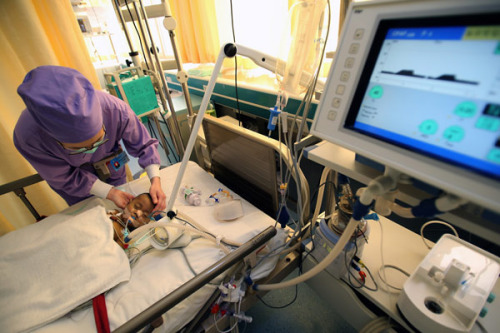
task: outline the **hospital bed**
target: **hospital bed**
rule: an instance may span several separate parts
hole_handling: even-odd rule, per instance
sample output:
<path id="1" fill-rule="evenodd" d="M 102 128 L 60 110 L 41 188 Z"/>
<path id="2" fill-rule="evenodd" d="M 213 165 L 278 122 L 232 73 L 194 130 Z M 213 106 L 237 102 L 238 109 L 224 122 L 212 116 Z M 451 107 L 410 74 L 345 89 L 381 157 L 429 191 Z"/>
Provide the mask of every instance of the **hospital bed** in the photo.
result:
<path id="1" fill-rule="evenodd" d="M 248 202 L 193 162 L 189 162 L 183 180 L 183 185 L 192 186 L 201 190 L 203 200 L 220 189 L 227 190 L 234 198 L 241 201 L 244 215 L 233 221 L 222 222 L 214 217 L 214 207 L 202 200 L 202 206 L 190 206 L 180 194 L 176 200 L 174 209 L 183 220 L 187 220 L 215 237 L 218 242 L 226 239 L 243 246 L 225 256 L 218 245 L 206 238 L 193 238 L 186 247 L 150 251 L 139 259 L 129 272 L 122 264 L 108 270 L 112 269 L 121 274 L 112 274 L 105 297 L 108 316 L 111 329 L 121 332 L 135 331 L 154 321 L 162 314 L 163 324 L 156 330 L 160 332 L 176 332 L 189 324 L 190 329 L 203 324 L 203 330 L 215 332 L 227 328 L 230 317 L 210 314 L 207 318 L 205 313 L 218 295 L 218 287 L 228 276 L 229 267 L 244 257 L 246 265 L 255 264 L 259 259 L 255 256 L 256 249 L 262 250 L 262 244 L 275 233 L 275 220 Z M 85 221 L 99 219 L 101 212 L 112 208 L 109 201 L 93 198 L 79 203 L 34 225 L 35 233 L 40 233 L 44 224 L 58 224 L 70 220 L 76 224 L 82 224 L 85 231 Z M 60 315 L 38 324 L 35 331 L 42 332 L 94 331 L 96 327 L 92 306 Z M 262 279 L 262 283 L 279 281 L 285 277 L 297 266 L 298 253 L 293 252 L 281 258 L 275 257 L 265 261 L 254 270 L 255 274 L 252 278 Z M 169 193 L 177 175 L 179 163 L 161 170 L 162 185 L 165 193 Z M 135 195 L 149 191 L 149 181 L 144 177 L 123 186 L 123 189 Z M 239 305 L 242 312 L 257 301 L 256 293 L 250 290 Z M 60 297 L 70 298 L 67 292 L 53 285 L 53 303 L 61 302 Z M 108 255 L 117 262 L 123 261 L 122 250 L 118 254 L 115 247 Z M 80 301 L 87 301 L 98 294 L 93 290 L 80 297 Z M 245 130 L 225 124 L 221 124 L 237 133 Z M 22 293 L 33 289 L 20 287 L 20 296 L 31 297 Z M 70 276 L 79 276 L 85 273 L 72 269 Z M 283 242 L 283 232 L 280 237 L 274 237 L 270 242 Z M 83 248 L 96 250 L 96 246 L 83 244 Z M 109 229 L 104 226 L 104 233 L 111 237 Z M 67 310 L 79 305 L 68 303 Z M 37 268 L 25 268 L 28 274 Z M 304 186 L 308 183 L 300 172 Z M 2 265 L 12 265 L 12 261 L 0 263 Z M 94 279 L 101 281 L 103 277 L 95 275 Z M 58 267 L 57 263 L 49 262 L 50 266 Z M 30 309 L 36 312 L 44 312 L 39 309 Z M 84 283 L 78 289 L 86 289 Z M 267 250 L 275 245 L 268 244 Z M 217 119 L 211 121 L 217 126 Z M 41 309 L 48 304 L 40 304 Z M 77 278 L 75 283 L 82 283 Z M 39 289 L 47 288 L 42 285 Z"/>

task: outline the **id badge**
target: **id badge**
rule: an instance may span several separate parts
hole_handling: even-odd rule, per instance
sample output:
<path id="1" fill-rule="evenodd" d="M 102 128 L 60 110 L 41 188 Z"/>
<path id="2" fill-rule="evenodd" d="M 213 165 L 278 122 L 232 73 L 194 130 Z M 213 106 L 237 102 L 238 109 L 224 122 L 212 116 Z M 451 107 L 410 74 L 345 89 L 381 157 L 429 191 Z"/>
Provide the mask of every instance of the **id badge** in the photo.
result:
<path id="1" fill-rule="evenodd" d="M 109 161 L 109 165 L 113 170 L 117 171 L 123 167 L 129 160 L 129 158 L 125 151 L 122 151 L 121 153 Z"/>

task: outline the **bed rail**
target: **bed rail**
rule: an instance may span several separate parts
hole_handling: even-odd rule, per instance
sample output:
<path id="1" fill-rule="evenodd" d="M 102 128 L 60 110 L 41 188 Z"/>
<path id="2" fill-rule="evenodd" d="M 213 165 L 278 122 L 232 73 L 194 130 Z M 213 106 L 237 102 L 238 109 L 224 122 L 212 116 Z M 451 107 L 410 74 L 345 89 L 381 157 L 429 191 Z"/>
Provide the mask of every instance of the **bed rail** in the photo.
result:
<path id="1" fill-rule="evenodd" d="M 224 271 L 263 245 L 277 233 L 276 229 L 270 226 L 259 234 L 205 270 L 169 294 L 158 301 L 154 304 L 113 331 L 114 333 L 136 332 L 169 310 L 203 286 L 212 280 Z"/>
<path id="2" fill-rule="evenodd" d="M 14 192 L 22 201 L 29 210 L 34 217 L 35 217 L 36 221 L 40 221 L 43 218 L 36 210 L 26 196 L 26 192 L 25 192 L 24 188 L 39 182 L 43 181 L 42 177 L 38 173 L 33 175 L 29 176 L 6 184 L 0 185 L 0 195 L 2 195 L 10 192 Z"/>

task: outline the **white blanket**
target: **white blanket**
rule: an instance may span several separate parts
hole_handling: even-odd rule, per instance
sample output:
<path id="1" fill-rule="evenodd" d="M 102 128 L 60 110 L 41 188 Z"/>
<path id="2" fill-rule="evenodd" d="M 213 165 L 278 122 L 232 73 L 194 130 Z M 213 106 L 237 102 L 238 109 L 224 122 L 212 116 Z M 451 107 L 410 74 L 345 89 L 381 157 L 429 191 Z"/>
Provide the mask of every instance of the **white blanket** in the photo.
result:
<path id="1" fill-rule="evenodd" d="M 103 206 L 96 206 L 73 217 L 62 214 L 51 216 L 42 221 L 0 237 L 0 327 L 3 332 L 16 332 L 30 330 L 43 325 L 64 315 L 79 305 L 112 288 L 121 282 L 130 280 L 130 268 L 126 254 L 112 239 L 113 229 Z"/>
<path id="2" fill-rule="evenodd" d="M 154 250 L 143 256 L 134 267 L 129 281 L 118 286 L 105 295 L 111 331 L 115 329 L 165 296 L 222 258 L 224 254 L 215 243 L 204 238 L 199 238 L 192 241 L 187 247 L 180 249 L 170 249 L 162 251 Z M 244 216 L 230 222 L 217 221 L 213 213 L 214 207 L 206 204 L 205 199 L 224 186 L 193 162 L 189 162 L 182 185 L 187 185 L 199 188 L 202 192 L 202 204 L 198 206 L 190 206 L 181 195 L 177 195 L 175 209 L 185 217 L 192 219 L 213 235 L 227 238 L 235 242 L 244 243 L 275 222 L 275 221 L 247 202 L 242 200 Z M 216 288 L 214 285 L 207 285 L 164 314 L 164 324 L 154 332 L 176 332 L 194 317 Z M 94 316 L 91 307 L 69 314 L 36 330 L 38 333 L 95 332 Z M 178 163 L 160 171 L 164 193 L 170 195 L 180 164 Z M 135 195 L 149 191 L 150 181 L 145 177 L 123 186 L 124 190 Z M 93 202 L 84 201 L 58 214 L 75 215 L 91 208 Z M 239 198 L 234 192 L 230 191 L 235 198 Z M 104 205 L 109 203 L 104 201 Z"/>

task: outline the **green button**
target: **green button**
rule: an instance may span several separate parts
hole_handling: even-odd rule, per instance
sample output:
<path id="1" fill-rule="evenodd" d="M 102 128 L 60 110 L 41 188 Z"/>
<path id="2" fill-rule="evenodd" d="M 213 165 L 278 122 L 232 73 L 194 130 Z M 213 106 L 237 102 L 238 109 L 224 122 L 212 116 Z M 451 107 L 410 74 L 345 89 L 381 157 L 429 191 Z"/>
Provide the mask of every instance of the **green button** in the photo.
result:
<path id="1" fill-rule="evenodd" d="M 477 128 L 486 130 L 494 132 L 498 130 L 500 127 L 500 119 L 486 116 L 482 116 L 480 117 L 479 117 L 475 125 L 476 127 Z"/>
<path id="2" fill-rule="evenodd" d="M 459 126 L 451 126 L 446 129 L 443 135 L 443 136 L 447 141 L 452 142 L 457 142 L 461 141 L 464 137 L 465 136 L 465 132 L 463 128 Z"/>
<path id="3" fill-rule="evenodd" d="M 432 135 L 436 133 L 438 129 L 438 123 L 434 120 L 430 119 L 422 122 L 419 126 L 419 128 L 420 132 L 426 135 Z"/>
<path id="4" fill-rule="evenodd" d="M 500 148 L 495 148 L 491 149 L 487 156 L 487 159 L 493 162 L 498 163 L 500 164 Z"/>
<path id="5" fill-rule="evenodd" d="M 382 86 L 374 86 L 370 91 L 369 93 L 370 97 L 374 99 L 378 99 L 382 97 L 383 93 L 383 89 Z"/>
<path id="6" fill-rule="evenodd" d="M 474 102 L 466 101 L 461 103 L 455 108 L 454 113 L 456 115 L 463 118 L 468 118 L 474 116 L 477 110 L 477 106 Z"/>

